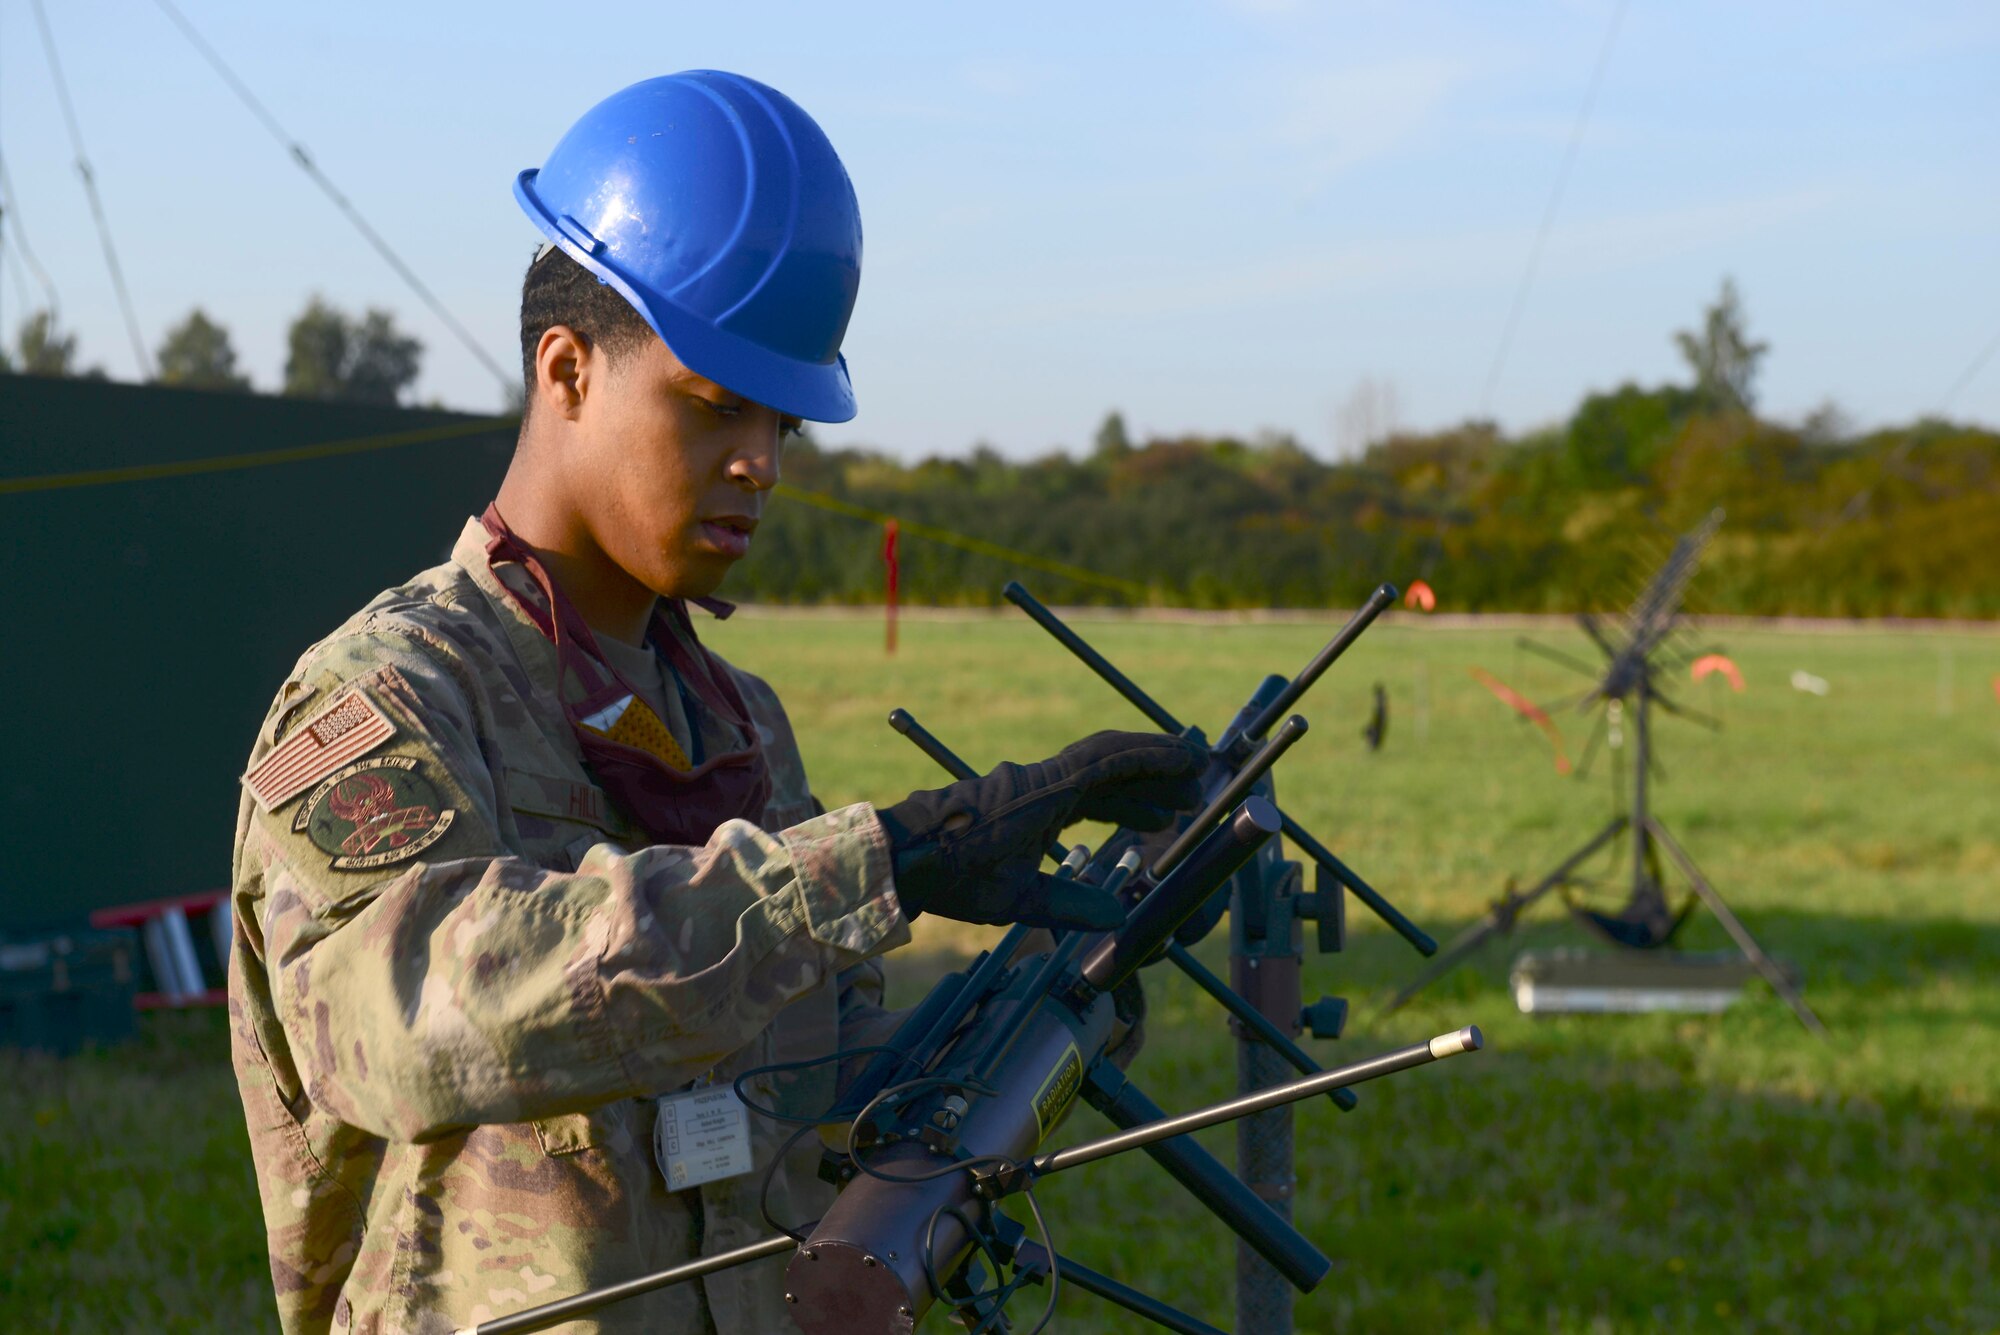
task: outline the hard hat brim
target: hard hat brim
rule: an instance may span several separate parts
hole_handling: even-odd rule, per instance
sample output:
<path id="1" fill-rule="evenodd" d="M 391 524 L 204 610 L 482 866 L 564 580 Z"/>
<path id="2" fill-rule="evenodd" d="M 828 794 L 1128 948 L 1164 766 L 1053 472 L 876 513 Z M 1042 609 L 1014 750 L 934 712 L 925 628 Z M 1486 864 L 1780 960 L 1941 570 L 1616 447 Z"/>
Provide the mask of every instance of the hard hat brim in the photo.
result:
<path id="1" fill-rule="evenodd" d="M 830 364 L 791 359 L 716 327 L 662 297 L 651 295 L 624 273 L 603 246 L 570 219 L 557 217 L 535 192 L 536 168 L 520 171 L 513 188 L 518 203 L 548 240 L 618 293 L 636 309 L 683 365 L 734 393 L 780 412 L 814 422 L 841 423 L 854 419 L 857 408 L 844 355 L 836 353 Z"/>

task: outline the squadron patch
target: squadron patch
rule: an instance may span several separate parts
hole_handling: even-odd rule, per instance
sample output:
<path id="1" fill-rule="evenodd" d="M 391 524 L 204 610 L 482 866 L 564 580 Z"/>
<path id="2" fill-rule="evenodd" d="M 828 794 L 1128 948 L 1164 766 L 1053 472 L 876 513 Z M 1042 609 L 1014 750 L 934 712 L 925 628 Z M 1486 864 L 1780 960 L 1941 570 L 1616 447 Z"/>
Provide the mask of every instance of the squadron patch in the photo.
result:
<path id="1" fill-rule="evenodd" d="M 435 786 L 421 772 L 421 761 L 412 757 L 391 756 L 349 764 L 325 779 L 301 805 L 292 825 L 293 832 L 306 834 L 317 848 L 332 855 L 331 868 L 342 870 L 364 870 L 411 860 L 442 837 L 457 816 L 456 809 L 442 806 Z"/>
<path id="2" fill-rule="evenodd" d="M 318 714 L 304 722 L 242 778 L 262 810 L 268 812 L 319 781 L 343 764 L 357 759 L 395 735 L 396 727 L 362 689 L 353 688 L 332 699 Z"/>

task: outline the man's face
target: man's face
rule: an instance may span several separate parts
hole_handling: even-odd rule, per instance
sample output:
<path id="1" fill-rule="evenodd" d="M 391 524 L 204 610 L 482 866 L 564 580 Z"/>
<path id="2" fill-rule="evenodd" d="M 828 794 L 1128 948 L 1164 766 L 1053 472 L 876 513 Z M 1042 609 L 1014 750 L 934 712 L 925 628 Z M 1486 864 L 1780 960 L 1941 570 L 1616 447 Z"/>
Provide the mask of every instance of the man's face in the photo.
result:
<path id="1" fill-rule="evenodd" d="M 607 363 L 601 350 L 592 354 L 594 375 L 580 415 L 575 502 L 598 546 L 632 578 L 662 596 L 699 597 L 715 591 L 732 565 L 747 553 L 768 492 L 778 483 L 783 440 L 799 428 L 799 420 L 745 399 L 684 366 L 658 338 Z"/>

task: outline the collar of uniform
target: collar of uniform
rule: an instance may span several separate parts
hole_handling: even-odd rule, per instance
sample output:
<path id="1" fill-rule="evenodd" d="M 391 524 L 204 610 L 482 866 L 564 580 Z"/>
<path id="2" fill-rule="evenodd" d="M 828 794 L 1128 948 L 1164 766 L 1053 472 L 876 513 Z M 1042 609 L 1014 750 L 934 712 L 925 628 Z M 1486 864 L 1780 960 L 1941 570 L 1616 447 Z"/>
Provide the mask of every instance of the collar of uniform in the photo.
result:
<path id="1" fill-rule="evenodd" d="M 504 572 L 496 570 L 486 554 L 490 536 L 478 518 L 468 519 L 451 552 L 452 561 L 466 571 L 495 610 L 520 661 L 534 680 L 547 684 L 558 697 L 572 693 L 576 683 L 562 680 L 560 660 L 552 643 L 517 604 L 516 595 L 541 603 L 545 601 L 542 591 L 527 574 L 510 564 Z M 655 628 L 664 620 L 669 633 L 697 654 L 691 626 L 672 616 L 654 620 Z M 735 611 L 734 605 L 718 599 L 690 599 L 721 620 Z M 719 718 L 713 721 L 723 727 L 726 735 L 712 740 L 729 749 L 743 741 Z M 704 709 L 699 712 L 706 720 L 713 711 Z"/>
<path id="2" fill-rule="evenodd" d="M 561 689 L 559 661 L 554 645 L 524 613 L 509 590 L 540 600 L 541 592 L 524 576 L 520 584 L 502 585 L 502 575 L 494 569 L 487 556 L 488 534 L 477 518 L 468 519 L 451 552 L 453 562 L 465 570 L 493 608 L 519 660 L 532 679 L 559 694 Z"/>

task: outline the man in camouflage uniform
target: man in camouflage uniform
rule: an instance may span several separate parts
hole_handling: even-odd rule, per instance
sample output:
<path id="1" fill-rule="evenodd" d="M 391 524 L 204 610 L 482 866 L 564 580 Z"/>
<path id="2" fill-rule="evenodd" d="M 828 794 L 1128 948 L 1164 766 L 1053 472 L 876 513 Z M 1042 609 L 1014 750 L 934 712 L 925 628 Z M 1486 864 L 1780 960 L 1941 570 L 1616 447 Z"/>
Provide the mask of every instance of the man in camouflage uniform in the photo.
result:
<path id="1" fill-rule="evenodd" d="M 246 772 L 235 845 L 230 993 L 234 1059 L 252 1142 L 281 1321 L 286 1331 L 446 1332 L 771 1236 L 758 1199 L 768 1174 L 770 1216 L 791 1225 L 817 1216 L 825 1189 L 796 1163 L 775 1163 L 777 1127 L 748 1118 L 750 1170 L 676 1190 L 654 1141 L 664 1102 L 781 1059 L 829 1055 L 880 1011 L 874 956 L 903 942 L 919 908 L 975 921 L 1106 925 L 1118 911 L 1100 891 L 1051 883 L 1035 870 L 1041 848 L 1071 818 L 1162 822 L 1196 798 L 1194 753 L 1173 738 L 1103 733 L 1038 766 L 1015 766 L 880 810 L 864 803 L 825 813 L 812 798 L 787 717 L 767 685 L 705 653 L 686 614 L 746 550 L 796 416 L 691 368 L 663 338 L 656 318 L 581 263 L 598 250 L 544 247 L 524 283 L 522 325 L 527 401 L 518 451 L 493 509 L 467 525 L 447 562 L 383 594 L 299 659 L 259 730 Z M 564 1330 L 782 1332 L 781 1257 L 656 1292 Z M 829 1066 L 809 1078 L 745 1082 L 756 1104 L 812 1114 L 834 1097 Z M 704 75 L 703 94 L 770 108 L 779 95 L 734 76 Z"/>

